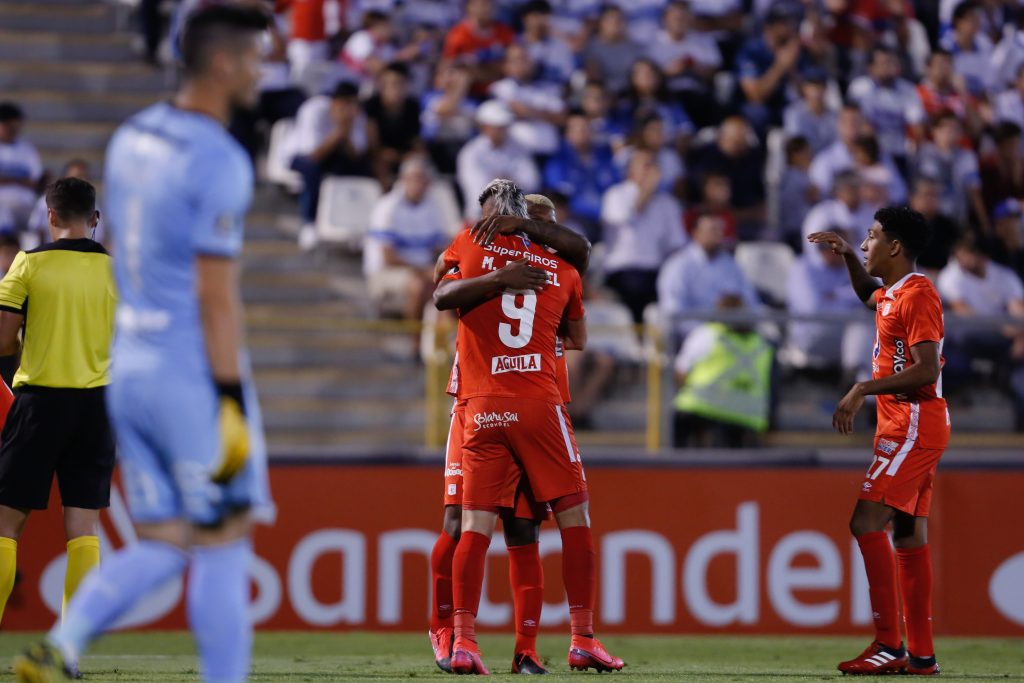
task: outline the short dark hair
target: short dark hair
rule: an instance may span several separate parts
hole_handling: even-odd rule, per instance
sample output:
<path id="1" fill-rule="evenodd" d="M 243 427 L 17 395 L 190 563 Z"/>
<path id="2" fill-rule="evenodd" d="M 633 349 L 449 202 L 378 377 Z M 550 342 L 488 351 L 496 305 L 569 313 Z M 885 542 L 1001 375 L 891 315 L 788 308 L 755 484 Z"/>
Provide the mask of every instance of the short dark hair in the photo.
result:
<path id="1" fill-rule="evenodd" d="M 957 5 L 953 11 L 951 23 L 954 25 L 970 13 L 979 8 L 979 4 L 973 0 L 965 0 Z"/>
<path id="2" fill-rule="evenodd" d="M 1011 121 L 1001 121 L 996 125 L 993 136 L 996 143 L 1002 143 L 1021 136 L 1023 131 L 1017 124 Z"/>
<path id="3" fill-rule="evenodd" d="M 389 22 L 389 16 L 384 12 L 377 10 L 369 10 L 363 15 L 362 26 L 364 29 L 368 29 L 376 25 Z"/>
<path id="4" fill-rule="evenodd" d="M 16 104 L 12 102 L 4 101 L 6 102 L 0 102 L 0 123 L 5 123 L 11 121 L 19 121 L 24 119 L 24 114 L 22 109 Z"/>
<path id="5" fill-rule="evenodd" d="M 876 44 L 870 49 L 869 64 L 874 64 L 879 55 L 886 55 L 898 57 L 898 53 L 892 48 L 886 45 L 880 44 Z"/>
<path id="6" fill-rule="evenodd" d="M 77 178 L 69 177 L 59 179 L 49 185 L 46 191 L 46 203 L 48 208 L 52 210 L 63 220 L 81 220 L 91 218 L 96 210 L 96 192 L 94 186 L 88 182 Z"/>
<path id="7" fill-rule="evenodd" d="M 916 259 L 928 245 L 930 238 L 930 231 L 927 223 L 922 214 L 904 206 L 890 206 L 878 210 L 874 215 L 874 220 L 880 224 L 883 230 L 891 240 L 898 240 L 907 254 L 908 259 L 912 261 Z"/>
<path id="8" fill-rule="evenodd" d="M 394 61 L 389 63 L 384 67 L 383 72 L 391 72 L 398 75 L 407 80 L 411 77 L 410 69 L 406 63 L 399 61 Z"/>
<path id="9" fill-rule="evenodd" d="M 270 25 L 270 17 L 263 9 L 250 5 L 226 4 L 214 4 L 201 7 L 187 18 L 179 40 L 182 64 L 186 75 L 197 75 L 205 69 L 213 49 L 220 47 L 227 41 L 267 30 Z"/>
<path id="10" fill-rule="evenodd" d="M 357 99 L 359 90 L 357 86 L 353 83 L 348 81 L 342 81 L 336 85 L 331 94 L 331 99 Z"/>
<path id="11" fill-rule="evenodd" d="M 945 57 L 953 60 L 953 54 L 949 51 L 941 47 L 937 47 L 930 53 L 927 59 L 926 63 L 930 65 L 936 57 Z"/>
<path id="12" fill-rule="evenodd" d="M 526 16 L 532 14 L 544 14 L 549 15 L 553 13 L 553 10 L 549 1 L 547 0 L 529 0 L 522 8 L 520 11 L 520 16 Z"/>
<path id="13" fill-rule="evenodd" d="M 879 163 L 881 155 L 880 145 L 875 137 L 870 135 L 860 135 L 855 138 L 852 146 L 861 149 L 867 155 L 871 163 Z"/>
<path id="14" fill-rule="evenodd" d="M 798 135 L 788 139 L 785 144 L 785 157 L 788 162 L 794 155 L 800 152 L 811 149 L 809 143 L 806 137 Z"/>

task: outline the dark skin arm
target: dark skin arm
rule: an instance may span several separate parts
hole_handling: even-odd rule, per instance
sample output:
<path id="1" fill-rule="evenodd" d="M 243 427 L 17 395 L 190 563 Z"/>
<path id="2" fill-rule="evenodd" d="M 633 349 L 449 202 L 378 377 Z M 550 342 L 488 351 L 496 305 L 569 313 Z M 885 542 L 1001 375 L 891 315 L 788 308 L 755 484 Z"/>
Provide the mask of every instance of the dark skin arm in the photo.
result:
<path id="1" fill-rule="evenodd" d="M 25 319 L 24 315 L 6 311 L 0 311 L 0 356 L 10 356 L 18 353 L 20 347 L 19 334 L 24 324 Z"/>
<path id="2" fill-rule="evenodd" d="M 548 276 L 547 271 L 531 266 L 527 258 L 507 263 L 503 268 L 475 278 L 446 280 L 440 282 L 434 292 L 433 300 L 437 310 L 468 309 L 507 290 L 526 290 L 541 291 L 547 283 Z"/>
<path id="3" fill-rule="evenodd" d="M 876 308 L 875 294 L 880 285 L 878 280 L 868 274 L 854 248 L 841 237 L 833 232 L 819 232 L 808 235 L 808 241 L 814 244 L 828 243 L 834 254 L 843 256 L 852 285 L 858 297 L 871 311 Z"/>
<path id="4" fill-rule="evenodd" d="M 574 320 L 563 319 L 558 332 L 559 336 L 563 338 L 565 350 L 584 350 L 587 340 L 587 332 L 585 319 Z"/>
<path id="5" fill-rule="evenodd" d="M 938 342 L 922 342 L 911 347 L 910 351 L 913 363 L 901 372 L 885 377 L 855 384 L 839 403 L 833 417 L 833 426 L 840 434 L 850 434 L 853 429 L 853 420 L 862 405 L 866 396 L 883 394 L 912 395 L 922 388 L 936 382 L 941 370 L 939 347 Z"/>
<path id="6" fill-rule="evenodd" d="M 471 235 L 475 243 L 485 246 L 490 245 L 497 234 L 508 234 L 519 231 L 526 233 L 533 241 L 556 251 L 558 255 L 571 265 L 582 275 L 587 271 L 591 250 L 591 243 L 586 238 L 567 227 L 549 221 L 519 218 L 514 216 L 494 215 L 482 219 L 471 228 Z"/>

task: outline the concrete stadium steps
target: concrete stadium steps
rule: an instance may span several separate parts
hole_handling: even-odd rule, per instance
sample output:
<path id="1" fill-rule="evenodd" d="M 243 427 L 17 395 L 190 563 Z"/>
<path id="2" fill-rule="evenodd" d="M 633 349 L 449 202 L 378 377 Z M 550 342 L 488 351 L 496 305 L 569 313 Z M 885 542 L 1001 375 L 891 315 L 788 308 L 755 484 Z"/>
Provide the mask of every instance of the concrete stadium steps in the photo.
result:
<path id="1" fill-rule="evenodd" d="M 112 3 L 50 2 L 14 2 L 3 0 L 0 4 L 0 26 L 7 30 L 51 32 L 56 31 L 83 34 L 109 34 L 118 28 L 116 9 Z"/>
<path id="2" fill-rule="evenodd" d="M 378 400 L 396 398 L 410 400 L 421 398 L 424 392 L 423 374 L 407 366 L 394 364 L 372 364 L 374 365 L 295 366 L 279 367 L 257 366 L 254 371 L 261 399 L 301 399 L 313 396 L 335 399 L 355 399 Z"/>
<path id="3" fill-rule="evenodd" d="M 57 90 L 68 93 L 92 93 L 99 94 L 122 93 L 151 93 L 158 95 L 166 91 L 173 81 L 173 76 L 143 63 L 131 62 L 77 61 L 34 61 L 28 62 L 11 59 L 0 60 L 0 90 Z"/>
<path id="4" fill-rule="evenodd" d="M 138 58 L 133 45 L 134 37 L 128 34 L 106 32 L 100 33 L 75 33 L 73 29 L 51 30 L 15 30 L 0 21 L 0 59 L 17 59 L 27 61 L 33 61 L 63 59 L 70 60 L 134 60 Z"/>
<path id="5" fill-rule="evenodd" d="M 89 163 L 94 180 L 102 177 L 104 155 L 103 148 L 80 148 L 37 146 L 43 165 L 53 173 L 59 173 L 66 162 L 73 158 L 81 158 Z"/>
<path id="6" fill-rule="evenodd" d="M 269 398 L 259 399 L 267 432 L 308 430 L 312 432 L 333 431 L 346 429 L 378 431 L 386 435 L 393 429 L 422 433 L 424 417 L 420 402 L 416 400 L 401 401 L 394 399 L 328 399 L 319 397 L 281 399 Z"/>
<path id="7" fill-rule="evenodd" d="M 25 129 L 25 137 L 38 147 L 44 148 L 73 149 L 104 149 L 119 123 L 114 121 L 90 122 L 62 121 L 32 121 Z"/>
<path id="8" fill-rule="evenodd" d="M 397 446 L 415 446 L 423 443 L 423 429 L 414 427 L 402 428 L 393 425 L 386 430 L 353 427 L 323 430 L 314 430 L 307 427 L 288 428 L 280 426 L 267 429 L 267 441 L 268 449 L 271 454 L 285 455 L 320 454 L 335 454 L 339 448 L 380 449 L 386 453 L 391 448 Z"/>
<path id="9" fill-rule="evenodd" d="M 89 92 L 81 93 L 53 90 L 30 89 L 16 91 L 9 93 L 24 109 L 29 120 L 26 130 L 35 122 L 97 122 L 120 123 L 133 114 L 158 100 L 160 95 L 153 93 L 99 93 Z M 4 39 L 0 36 L 0 46 Z"/>

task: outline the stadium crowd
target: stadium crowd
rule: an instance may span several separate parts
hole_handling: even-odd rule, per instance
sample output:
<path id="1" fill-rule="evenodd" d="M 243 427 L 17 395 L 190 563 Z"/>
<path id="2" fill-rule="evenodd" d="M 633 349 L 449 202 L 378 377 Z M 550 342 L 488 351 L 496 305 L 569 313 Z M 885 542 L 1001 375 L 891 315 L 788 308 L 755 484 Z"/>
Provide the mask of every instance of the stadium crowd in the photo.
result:
<path id="1" fill-rule="evenodd" d="M 938 284 L 948 310 L 963 315 L 1024 317 L 1024 2 L 1009 0 L 339 0 L 276 0 L 278 30 L 267 52 L 258 110 L 237 117 L 234 132 L 256 157 L 273 127 L 287 121 L 287 135 L 272 138 L 270 153 L 296 174 L 304 248 L 316 246 L 318 202 L 325 177 L 368 177 L 380 184 L 363 247 L 368 288 L 381 309 L 418 318 L 431 287 L 430 266 L 453 232 L 435 184 L 452 180 L 466 222 L 478 217 L 477 194 L 491 178 L 504 177 L 553 199 L 559 221 L 585 234 L 596 246 L 587 292 L 602 306 L 625 307 L 636 324 L 654 311 L 675 333 L 681 376 L 698 361 L 707 342 L 682 343 L 701 325 L 692 317 L 725 308 L 779 308 L 810 317 L 858 308 L 840 260 L 804 239 L 812 232 L 835 229 L 859 245 L 878 207 L 906 203 L 926 216 L 934 238 L 919 264 Z M 837 368 L 851 376 L 864 372 L 872 341 L 869 323 L 839 325 L 803 320 L 772 341 L 783 361 L 796 368 Z M 997 375 L 1014 397 L 1018 423 L 1024 425 L 1024 326 L 955 330 L 945 347 L 947 384 L 967 381 L 975 357 L 996 359 Z M 30 145 L 18 136 L 23 116 L 14 104 L 0 106 L 0 235 L 26 235 L 42 169 Z M 785 288 L 771 287 L 753 266 L 766 254 L 786 266 Z M 156 54 L 151 3 L 142 2 L 149 56 Z M 609 355 L 636 353 L 631 343 L 608 344 Z"/>

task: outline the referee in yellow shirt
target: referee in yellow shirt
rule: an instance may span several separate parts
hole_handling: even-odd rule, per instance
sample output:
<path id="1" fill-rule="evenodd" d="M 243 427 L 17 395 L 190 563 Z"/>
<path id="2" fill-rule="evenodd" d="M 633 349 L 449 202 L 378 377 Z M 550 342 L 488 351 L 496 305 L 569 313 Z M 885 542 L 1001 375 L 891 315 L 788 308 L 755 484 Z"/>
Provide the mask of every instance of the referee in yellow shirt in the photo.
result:
<path id="1" fill-rule="evenodd" d="M 105 401 L 116 298 L 110 258 L 103 246 L 90 238 L 98 220 L 95 188 L 86 181 L 68 177 L 54 182 L 46 192 L 51 243 L 17 255 L 10 270 L 0 281 L 0 355 L 13 355 L 19 350 L 19 332 L 23 331 L 21 363 L 14 379 L 15 400 L 0 436 L 0 620 L 14 583 L 17 543 L 31 510 L 46 509 L 53 478 L 56 473 L 64 514 L 68 558 L 64 590 L 65 605 L 86 573 L 99 562 L 99 510 L 107 507 L 115 458 L 114 438 L 108 421 Z"/>

